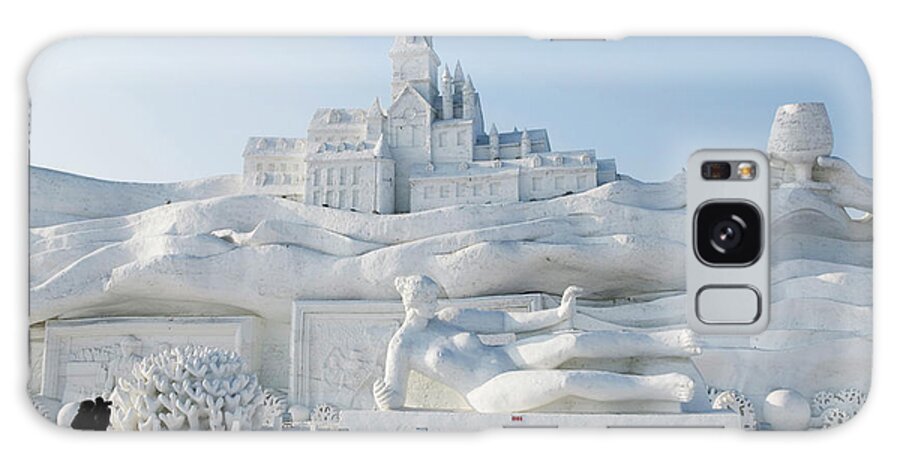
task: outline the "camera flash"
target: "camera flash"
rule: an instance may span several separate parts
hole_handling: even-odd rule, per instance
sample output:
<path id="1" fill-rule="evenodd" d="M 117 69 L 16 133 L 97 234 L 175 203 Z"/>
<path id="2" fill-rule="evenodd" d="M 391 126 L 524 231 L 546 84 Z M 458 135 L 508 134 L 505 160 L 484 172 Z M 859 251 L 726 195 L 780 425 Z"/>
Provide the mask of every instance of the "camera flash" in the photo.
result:
<path id="1" fill-rule="evenodd" d="M 756 174 L 756 167 L 755 163 L 751 162 L 740 162 L 737 167 L 737 171 L 738 177 L 742 180 L 751 180 L 755 178 Z"/>

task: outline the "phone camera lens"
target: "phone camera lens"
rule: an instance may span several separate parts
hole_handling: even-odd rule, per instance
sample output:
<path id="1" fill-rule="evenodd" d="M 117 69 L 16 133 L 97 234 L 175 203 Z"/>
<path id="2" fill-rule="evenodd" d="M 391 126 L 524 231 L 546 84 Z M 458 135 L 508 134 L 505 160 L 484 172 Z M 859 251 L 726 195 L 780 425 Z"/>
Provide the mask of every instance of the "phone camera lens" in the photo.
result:
<path id="1" fill-rule="evenodd" d="M 722 220 L 716 224 L 710 234 L 713 245 L 719 252 L 724 253 L 739 246 L 743 235 L 742 231 L 743 227 L 738 220 L 738 216 L 731 219 Z"/>
<path id="2" fill-rule="evenodd" d="M 697 210 L 694 227 L 694 247 L 699 258 L 708 265 L 750 265 L 760 256 L 762 245 L 762 218 L 756 207 L 748 203 L 736 202 L 711 202 L 703 205 Z"/>

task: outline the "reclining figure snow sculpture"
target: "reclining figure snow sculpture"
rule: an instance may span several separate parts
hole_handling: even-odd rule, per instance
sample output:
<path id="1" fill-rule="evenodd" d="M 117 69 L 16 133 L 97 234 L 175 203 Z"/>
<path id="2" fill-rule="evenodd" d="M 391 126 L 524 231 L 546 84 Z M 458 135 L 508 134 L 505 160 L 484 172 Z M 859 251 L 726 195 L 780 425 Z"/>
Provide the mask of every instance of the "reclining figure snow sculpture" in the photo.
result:
<path id="1" fill-rule="evenodd" d="M 472 309 L 438 308 L 439 287 L 430 277 L 418 275 L 396 278 L 395 287 L 401 295 L 406 312 L 405 320 L 390 341 L 386 357 L 384 378 L 376 380 L 373 389 L 376 405 L 383 410 L 403 408 L 405 402 L 408 374 L 414 370 L 459 392 L 474 410 L 485 413 L 527 411 L 549 404 L 564 397 L 571 396 L 600 401 L 690 401 L 693 391 L 693 382 L 690 377 L 677 373 L 654 375 L 629 375 L 602 371 L 558 369 L 566 361 L 577 358 L 688 357 L 699 354 L 700 350 L 689 330 L 673 330 L 650 333 L 633 333 L 622 331 L 559 332 L 531 337 L 502 346 L 490 346 L 482 343 L 476 334 L 530 332 L 551 327 L 570 320 L 574 315 L 576 298 L 583 290 L 574 286 L 566 289 L 560 307 L 528 313 L 512 313 Z"/>

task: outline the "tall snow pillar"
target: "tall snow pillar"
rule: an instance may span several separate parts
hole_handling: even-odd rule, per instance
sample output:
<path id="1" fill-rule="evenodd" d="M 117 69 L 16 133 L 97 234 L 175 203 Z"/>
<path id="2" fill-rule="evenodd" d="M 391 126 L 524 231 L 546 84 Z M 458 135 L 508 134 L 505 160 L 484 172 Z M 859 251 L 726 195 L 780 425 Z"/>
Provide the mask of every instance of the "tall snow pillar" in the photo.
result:
<path id="1" fill-rule="evenodd" d="M 529 134 L 527 128 L 522 131 L 520 147 L 520 152 L 523 157 L 531 153 L 532 149 L 532 145 Z"/>
<path id="2" fill-rule="evenodd" d="M 448 120 L 454 118 L 453 99 L 452 78 L 448 67 L 445 66 L 441 81 L 442 107 L 441 111 L 442 119 Z"/>
<path id="3" fill-rule="evenodd" d="M 367 131 L 366 136 L 366 140 L 371 141 L 377 141 L 383 134 L 386 120 L 386 116 L 381 106 L 378 98 L 377 97 L 367 112 L 366 121 L 366 127 Z"/>
<path id="4" fill-rule="evenodd" d="M 492 124 L 489 135 L 489 147 L 491 158 L 495 159 L 499 158 L 500 153 L 499 146 L 499 134 L 495 124 Z"/>
<path id="5" fill-rule="evenodd" d="M 468 76 L 463 87 L 463 119 L 474 119 L 476 110 L 476 96 L 475 89 L 470 76 Z"/>

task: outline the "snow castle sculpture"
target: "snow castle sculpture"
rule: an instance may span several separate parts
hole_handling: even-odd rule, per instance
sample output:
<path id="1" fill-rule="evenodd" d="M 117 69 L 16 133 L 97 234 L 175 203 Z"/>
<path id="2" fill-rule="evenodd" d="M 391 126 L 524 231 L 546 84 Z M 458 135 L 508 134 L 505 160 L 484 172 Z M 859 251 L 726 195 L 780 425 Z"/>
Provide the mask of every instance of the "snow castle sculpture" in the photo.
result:
<path id="1" fill-rule="evenodd" d="M 537 128 L 500 133 L 494 124 L 486 134 L 480 95 L 458 61 L 452 76 L 447 65 L 440 74 L 441 61 L 434 49 L 431 36 L 396 37 L 389 54 L 392 62 L 391 101 L 385 110 L 377 97 L 368 109 L 321 108 L 312 116 L 306 138 L 252 137 L 244 150 L 244 192 L 276 195 L 314 205 L 363 212 L 388 213 L 418 211 L 460 204 L 493 204 L 545 199 L 588 190 L 617 178 L 615 159 L 597 159 L 594 150 L 552 151 L 547 130 Z"/>

